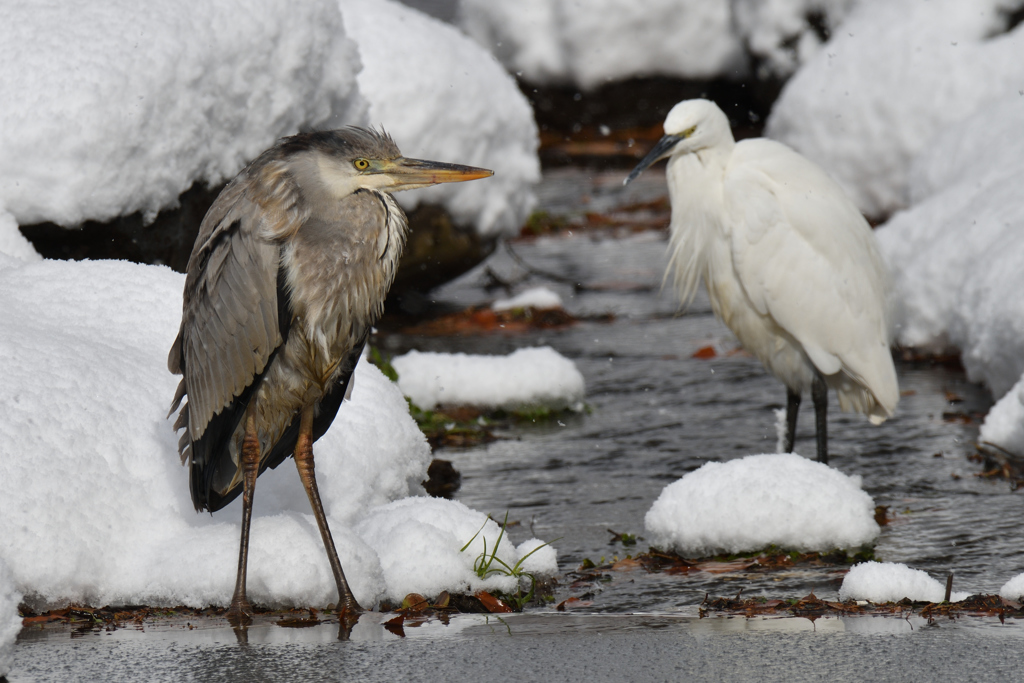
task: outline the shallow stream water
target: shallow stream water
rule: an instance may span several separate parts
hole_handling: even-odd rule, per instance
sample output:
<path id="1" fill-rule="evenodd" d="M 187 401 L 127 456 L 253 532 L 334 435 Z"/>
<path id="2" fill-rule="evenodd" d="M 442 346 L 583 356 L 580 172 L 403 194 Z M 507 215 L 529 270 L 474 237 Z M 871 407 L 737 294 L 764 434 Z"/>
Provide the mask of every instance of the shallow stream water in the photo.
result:
<path id="1" fill-rule="evenodd" d="M 574 361 L 586 378 L 588 412 L 552 423 L 516 425 L 487 445 L 438 451 L 463 474 L 457 499 L 500 520 L 508 510 L 515 543 L 531 536 L 553 541 L 564 576 L 553 591 L 556 602 L 574 594 L 588 602 L 562 614 L 549 605 L 504 618 L 471 614 L 407 629 L 403 640 L 383 629 L 372 614 L 360 621 L 348 642 L 339 642 L 336 624 L 298 630 L 258 623 L 242 646 L 224 623 L 176 624 L 72 636 L 64 630 L 25 632 L 19 641 L 12 680 L 464 680 L 819 680 L 827 675 L 838 680 L 1004 680 L 1024 664 L 1024 622 L 983 617 L 928 623 L 921 618 L 873 617 L 806 619 L 697 616 L 706 594 L 800 598 L 810 593 L 834 601 L 843 570 L 797 566 L 789 571 L 676 574 L 618 571 L 573 587 L 571 574 L 585 558 L 597 563 L 648 549 L 645 540 L 629 548 L 614 541 L 609 529 L 644 536 L 644 515 L 664 487 L 704 463 L 776 451 L 776 410 L 784 407 L 785 392 L 715 319 L 702 293 L 683 316 L 673 292 L 660 290 L 668 236 L 665 232 L 562 234 L 513 245 L 524 263 L 585 285 L 581 290 L 533 274 L 517 286 L 545 285 L 560 293 L 569 312 L 581 317 L 615 314 L 612 321 L 585 320 L 565 329 L 458 337 L 381 336 L 379 343 L 392 354 L 411 349 L 497 354 L 528 346 L 549 345 Z M 830 465 L 863 478 L 863 488 L 891 513 L 874 550 L 879 559 L 906 563 L 941 580 L 952 571 L 957 592 L 992 593 L 1024 568 L 1024 495 L 1001 480 L 976 477 L 981 467 L 967 459 L 991 397 L 957 369 L 939 365 L 902 363 L 896 366 L 903 395 L 896 417 L 876 428 L 860 416 L 841 414 L 830 396 Z M 649 172 L 624 195 L 618 188 L 622 175 L 568 170 L 549 172 L 540 201 L 553 214 L 599 211 L 665 194 L 663 176 Z M 432 294 L 436 302 L 457 308 L 490 300 L 505 293 L 487 289 L 482 267 Z M 808 399 L 801 413 L 796 451 L 814 455 L 813 412 Z M 527 272 L 503 250 L 486 265 L 503 279 L 516 280 Z M 711 345 L 717 352 L 711 359 L 694 358 L 695 351 Z"/>

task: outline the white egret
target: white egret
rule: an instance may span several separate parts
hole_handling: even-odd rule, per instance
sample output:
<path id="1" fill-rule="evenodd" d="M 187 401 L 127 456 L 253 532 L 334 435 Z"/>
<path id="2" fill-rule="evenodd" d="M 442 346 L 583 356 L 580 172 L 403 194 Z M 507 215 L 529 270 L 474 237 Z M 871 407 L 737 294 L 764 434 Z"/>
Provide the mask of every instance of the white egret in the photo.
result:
<path id="1" fill-rule="evenodd" d="M 827 390 L 835 389 L 841 410 L 864 413 L 876 425 L 892 415 L 900 396 L 891 354 L 887 306 L 888 275 L 869 225 L 838 185 L 822 169 L 781 143 L 761 138 L 735 142 L 725 115 L 713 102 L 697 99 L 678 103 L 665 119 L 664 136 L 625 180 L 624 185 L 661 158 L 668 157 L 667 178 L 672 206 L 669 270 L 684 304 L 691 303 L 700 279 L 704 281 L 714 313 L 787 389 L 786 452 L 793 450 L 797 416 L 802 393 L 809 388 L 815 408 L 818 461 L 827 462 Z"/>

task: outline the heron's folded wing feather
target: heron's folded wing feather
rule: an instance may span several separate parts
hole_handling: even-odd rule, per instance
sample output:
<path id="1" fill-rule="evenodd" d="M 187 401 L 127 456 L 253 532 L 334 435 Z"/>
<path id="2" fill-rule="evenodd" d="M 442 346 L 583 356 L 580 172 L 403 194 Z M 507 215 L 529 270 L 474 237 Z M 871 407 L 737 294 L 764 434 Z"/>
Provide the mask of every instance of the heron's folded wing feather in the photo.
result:
<path id="1" fill-rule="evenodd" d="M 803 345 L 809 357 L 823 374 L 833 374 L 841 368 L 872 391 L 886 408 L 894 408 L 899 396 L 889 351 L 887 272 L 868 224 L 840 188 L 821 169 L 783 145 L 767 140 L 752 140 L 738 144 L 725 178 L 724 198 L 732 231 L 733 264 L 738 278 L 756 309 L 773 320 Z"/>
<path id="2" fill-rule="evenodd" d="M 276 187 L 266 189 L 267 174 L 255 169 L 241 174 L 222 192 L 204 220 L 188 267 L 182 328 L 179 337 L 180 351 L 170 353 L 169 361 L 178 360 L 185 377 L 189 433 L 193 441 L 200 438 L 214 416 L 233 403 L 264 369 L 273 352 L 283 343 L 277 298 L 280 245 L 264 227 L 270 224 L 292 231 L 303 218 L 294 210 L 297 195 L 288 176 L 280 173 L 270 176 Z M 257 203 L 249 198 L 274 196 L 274 201 Z M 290 186 L 282 191 L 277 184 Z"/>

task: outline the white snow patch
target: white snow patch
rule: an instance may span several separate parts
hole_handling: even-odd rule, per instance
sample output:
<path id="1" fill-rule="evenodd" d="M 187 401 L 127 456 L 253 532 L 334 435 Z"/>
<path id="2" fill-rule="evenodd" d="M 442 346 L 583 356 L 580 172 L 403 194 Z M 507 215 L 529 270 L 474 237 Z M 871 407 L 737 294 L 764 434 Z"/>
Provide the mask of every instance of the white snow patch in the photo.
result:
<path id="1" fill-rule="evenodd" d="M 17 222 L 11 214 L 5 211 L 2 204 L 0 204 L 0 255 L 16 258 L 23 261 L 39 261 L 41 257 L 32 245 L 19 230 Z"/>
<path id="2" fill-rule="evenodd" d="M 610 81 L 643 76 L 673 76 L 696 79 L 741 74 L 747 69 L 740 39 L 733 31 L 729 0 L 592 0 L 585 2 L 570 0 L 529 0 L 513 3 L 495 2 L 491 0 L 460 0 L 458 23 L 472 37 L 496 55 L 506 68 L 533 83 L 575 83 L 586 89 L 592 89 Z"/>
<path id="3" fill-rule="evenodd" d="M 0 561 L 9 564 L 15 582 L 33 605 L 91 604 L 226 605 L 232 594 L 239 541 L 240 499 L 212 516 L 195 512 L 188 494 L 188 470 L 180 465 L 167 408 L 179 379 L 166 371 L 166 353 L 178 327 L 184 277 L 166 268 L 118 262 L 17 262 L 12 259 L 0 272 L 0 362 L 6 375 L 0 387 Z M 482 523 L 482 516 L 454 503 L 412 500 L 404 508 L 431 512 L 407 516 L 374 510 L 409 494 L 408 480 L 423 480 L 431 453 L 399 390 L 368 362 L 358 364 L 352 400 L 342 406 L 329 432 L 315 444 L 318 483 L 343 565 L 358 600 L 369 607 L 383 595 L 396 595 L 418 580 L 420 565 L 473 585 L 473 575 L 457 552 Z M 256 486 L 249 561 L 250 599 L 268 605 L 324 605 L 337 599 L 334 582 L 306 496 L 290 461 L 260 477 Z M 405 544 L 395 539 L 415 539 L 426 523 L 457 531 L 447 546 Z M 397 538 L 356 532 L 366 517 L 388 520 Z M 510 546 L 498 555 L 515 561 L 519 557 Z"/>
<path id="4" fill-rule="evenodd" d="M 491 307 L 494 311 L 503 311 L 521 308 L 550 309 L 561 308 L 563 304 L 561 297 L 547 287 L 536 287 L 524 291 L 509 299 L 496 300 Z"/>
<path id="5" fill-rule="evenodd" d="M 396 199 L 408 210 L 424 202 L 443 204 L 459 224 L 473 225 L 482 237 L 516 234 L 536 202 L 532 186 L 541 180 L 537 151 L 539 140 L 532 110 L 514 81 L 488 52 L 454 28 L 391 0 L 340 0 L 348 32 L 358 43 L 364 67 L 358 78 L 360 90 L 370 103 L 369 122 L 385 126 L 406 156 L 485 167 L 495 171 L 494 177 L 470 183 L 456 183 L 396 194 Z"/>
<path id="6" fill-rule="evenodd" d="M 926 149 L 960 144 L 958 140 L 939 134 L 943 129 L 1002 98 L 1017 98 L 1024 76 L 1024 26 L 1006 33 L 1008 9 L 1006 0 L 931 0 L 863 0 L 857 4 L 828 41 L 785 86 L 768 120 L 766 134 L 790 145 L 827 170 L 843 186 L 864 213 L 881 217 L 908 205 L 910 164 L 916 155 Z"/>
<path id="7" fill-rule="evenodd" d="M 845 576 L 839 591 L 840 600 L 865 600 L 876 603 L 896 602 L 908 597 L 912 601 L 942 602 L 945 595 L 945 584 L 933 579 L 924 571 L 913 569 L 901 563 L 866 562 L 853 566 Z M 969 597 L 970 593 L 953 591 L 950 598 L 951 602 L 959 602 Z"/>
<path id="8" fill-rule="evenodd" d="M 549 347 L 520 349 L 507 356 L 475 355 L 412 351 L 391 361 L 399 376 L 398 384 L 402 392 L 421 408 L 430 410 L 440 404 L 465 405 L 500 408 L 513 408 L 529 404 L 540 404 L 555 408 L 575 407 L 583 399 L 585 388 L 583 377 L 573 362 Z"/>
<path id="9" fill-rule="evenodd" d="M 231 177 L 280 136 L 318 127 L 332 127 L 365 121 L 365 106 L 355 83 L 360 64 L 355 45 L 347 38 L 336 0 L 315 0 L 298 4 L 282 0 L 204 2 L 200 0 L 162 0 L 140 3 L 117 0 L 100 0 L 84 3 L 5 3 L 0 11 L 0 163 L 0 200 L 21 225 L 49 220 L 66 226 L 144 211 L 148 216 L 177 204 L 178 196 L 197 180 L 213 185 Z"/>
<path id="10" fill-rule="evenodd" d="M 500 571 L 481 579 L 474 571 L 474 564 L 484 551 L 490 556 L 497 542 L 497 557 L 511 568 L 538 543 L 527 541 L 516 548 L 506 534 L 498 544 L 501 528 L 484 514 L 470 509 L 460 502 L 434 498 L 416 497 L 398 501 L 374 510 L 356 527 L 356 531 L 376 552 L 380 559 L 385 581 L 388 587 L 386 597 L 396 601 L 413 592 L 433 597 L 444 591 L 473 593 L 478 590 L 517 591 L 519 580 Z M 539 552 L 528 558 L 520 568 L 547 576 L 557 573 L 556 555 L 552 549 L 547 555 Z M 491 566 L 497 569 L 501 565 L 495 560 Z"/>
<path id="11" fill-rule="evenodd" d="M 765 454 L 748 456 L 724 463 L 710 462 L 666 487 L 646 515 L 645 525 L 652 544 L 673 549 L 685 555 L 698 556 L 759 550 L 769 545 L 806 552 L 857 548 L 874 540 L 881 531 L 874 519 L 874 502 L 862 489 L 860 476 L 848 476 L 823 464 L 811 461 L 794 454 Z"/>
<path id="12" fill-rule="evenodd" d="M 15 585 L 12 573 L 2 558 L 0 558 L 0 679 L 10 673 L 13 662 L 14 650 L 16 638 L 22 627 L 22 620 L 18 612 L 18 605 L 23 597 Z"/>
<path id="13" fill-rule="evenodd" d="M 999 589 L 998 594 L 1002 597 L 1008 600 L 1019 601 L 1024 599 L 1024 572 L 1012 578 L 1008 581 Z"/>

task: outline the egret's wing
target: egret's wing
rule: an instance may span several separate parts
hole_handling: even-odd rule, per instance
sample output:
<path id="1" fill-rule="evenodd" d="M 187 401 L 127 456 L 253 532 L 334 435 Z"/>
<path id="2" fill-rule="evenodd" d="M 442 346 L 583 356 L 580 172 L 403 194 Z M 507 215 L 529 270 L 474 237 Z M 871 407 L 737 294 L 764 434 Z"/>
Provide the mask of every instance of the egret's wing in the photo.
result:
<path id="1" fill-rule="evenodd" d="M 188 427 L 179 448 L 184 460 L 189 443 L 200 439 L 215 416 L 236 401 L 264 369 L 274 350 L 283 343 L 283 331 L 287 326 L 278 293 L 280 249 L 277 238 L 298 228 L 303 218 L 297 207 L 298 192 L 284 168 L 273 161 L 248 168 L 223 190 L 204 219 L 188 265 L 181 328 L 168 357 L 169 370 L 184 374 L 171 411 L 186 393 L 189 399 L 175 427 Z"/>
<path id="2" fill-rule="evenodd" d="M 889 414 L 899 399 L 890 353 L 887 314 L 887 272 L 867 222 L 842 191 L 821 169 L 785 146 L 769 140 L 750 140 L 738 144 L 726 172 L 723 197 L 731 236 L 733 267 L 748 297 L 759 313 L 768 316 L 800 343 L 815 366 L 826 376 L 842 370 L 872 391 Z"/>

